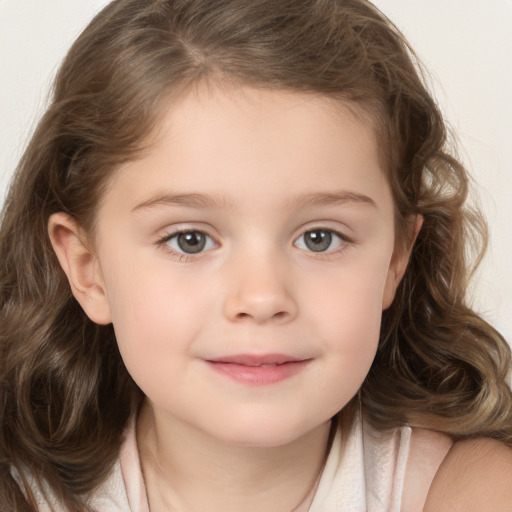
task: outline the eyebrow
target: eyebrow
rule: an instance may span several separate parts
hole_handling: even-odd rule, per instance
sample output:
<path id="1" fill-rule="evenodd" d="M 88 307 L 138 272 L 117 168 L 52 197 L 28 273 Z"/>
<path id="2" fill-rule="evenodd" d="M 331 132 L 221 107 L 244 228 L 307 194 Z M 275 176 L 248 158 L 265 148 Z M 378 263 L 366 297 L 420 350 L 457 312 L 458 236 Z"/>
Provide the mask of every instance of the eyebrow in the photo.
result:
<path id="1" fill-rule="evenodd" d="M 232 206 L 232 202 L 221 196 L 214 196 L 206 194 L 196 193 L 175 194 L 171 193 L 164 193 L 155 195 L 132 208 L 133 212 L 144 209 L 162 206 L 179 206 L 183 207 L 204 209 L 209 208 L 228 208 Z M 368 205 L 377 208 L 376 202 L 368 196 L 358 193 L 346 191 L 340 191 L 336 192 L 320 192 L 307 194 L 294 197 L 286 205 L 291 208 L 301 209 L 318 206 L 341 205 L 349 203 Z"/>
<path id="2" fill-rule="evenodd" d="M 366 195 L 359 193 L 347 191 L 336 191 L 334 192 L 322 192 L 307 194 L 295 197 L 289 203 L 289 207 L 294 207 L 299 209 L 318 206 L 341 205 L 353 203 L 357 204 L 368 205 L 377 208 L 377 204 L 373 199 Z"/>
<path id="3" fill-rule="evenodd" d="M 231 205 L 225 198 L 218 196 L 214 196 L 206 194 L 194 193 L 179 194 L 169 193 L 162 193 L 154 196 L 132 208 L 132 211 L 137 211 L 143 209 L 161 206 L 177 206 L 202 209 L 209 208 L 213 208 L 230 207 Z"/>

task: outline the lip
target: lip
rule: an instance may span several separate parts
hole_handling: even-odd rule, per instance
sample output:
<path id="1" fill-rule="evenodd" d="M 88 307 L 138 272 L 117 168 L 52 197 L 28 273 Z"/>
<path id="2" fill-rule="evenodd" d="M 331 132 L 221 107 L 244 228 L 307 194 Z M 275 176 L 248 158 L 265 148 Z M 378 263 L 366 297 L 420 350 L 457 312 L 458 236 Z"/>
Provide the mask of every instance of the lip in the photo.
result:
<path id="1" fill-rule="evenodd" d="M 291 377 L 302 371 L 312 360 L 299 358 L 283 354 L 264 354 L 260 355 L 248 354 L 237 354 L 204 360 L 210 368 L 219 373 L 240 383 L 261 386 L 275 384 Z"/>

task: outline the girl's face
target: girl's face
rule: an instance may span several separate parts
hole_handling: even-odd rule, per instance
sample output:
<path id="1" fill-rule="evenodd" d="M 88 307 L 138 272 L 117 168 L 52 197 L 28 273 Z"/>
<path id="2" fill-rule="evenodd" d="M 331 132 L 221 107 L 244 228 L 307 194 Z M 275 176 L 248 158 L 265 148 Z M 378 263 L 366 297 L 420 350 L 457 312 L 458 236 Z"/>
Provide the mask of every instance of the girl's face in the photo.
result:
<path id="1" fill-rule="evenodd" d="M 99 208 L 95 248 L 99 272 L 98 285 L 105 297 L 95 299 L 113 324 L 125 366 L 148 399 L 156 418 L 197 430 L 224 442 L 248 445 L 273 446 L 290 442 L 324 424 L 354 396 L 369 370 L 377 347 L 382 310 L 390 304 L 407 259 L 394 253 L 394 224 L 392 196 L 379 160 L 379 152 L 373 131 L 340 105 L 318 96 L 246 88 L 234 90 L 195 91 L 171 105 L 156 143 L 144 157 L 118 170 Z"/>

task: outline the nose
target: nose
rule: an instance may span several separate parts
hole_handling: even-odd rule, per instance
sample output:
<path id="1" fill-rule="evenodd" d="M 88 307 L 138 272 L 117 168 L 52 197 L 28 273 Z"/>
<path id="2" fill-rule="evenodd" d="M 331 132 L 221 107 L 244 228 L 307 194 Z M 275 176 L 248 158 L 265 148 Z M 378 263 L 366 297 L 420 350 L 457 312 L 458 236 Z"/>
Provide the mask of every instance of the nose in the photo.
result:
<path id="1" fill-rule="evenodd" d="M 298 310 L 297 303 L 293 295 L 290 284 L 291 280 L 286 266 L 275 257 L 268 256 L 266 257 L 242 259 L 235 268 L 231 267 L 228 271 L 230 284 L 228 293 L 225 299 L 223 307 L 225 316 L 231 321 L 251 321 L 258 324 L 263 324 L 268 322 L 279 323 L 287 323 L 296 317 Z"/>

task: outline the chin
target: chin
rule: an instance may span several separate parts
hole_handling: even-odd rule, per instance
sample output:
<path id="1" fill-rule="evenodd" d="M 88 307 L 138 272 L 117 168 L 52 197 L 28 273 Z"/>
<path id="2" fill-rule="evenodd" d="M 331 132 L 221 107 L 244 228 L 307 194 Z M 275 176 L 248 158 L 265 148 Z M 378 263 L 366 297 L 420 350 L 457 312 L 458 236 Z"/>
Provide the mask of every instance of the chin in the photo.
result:
<path id="1" fill-rule="evenodd" d="M 223 442 L 239 446 L 269 448 L 273 448 L 285 446 L 291 444 L 325 425 L 325 423 L 321 425 L 309 425 L 302 423 L 293 423 L 277 419 L 269 419 L 266 421 L 259 420 L 253 421 L 242 421 L 230 424 L 229 427 L 221 429 L 218 436 Z"/>

